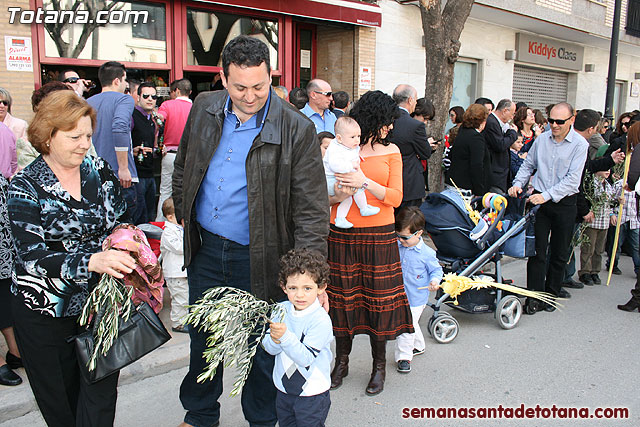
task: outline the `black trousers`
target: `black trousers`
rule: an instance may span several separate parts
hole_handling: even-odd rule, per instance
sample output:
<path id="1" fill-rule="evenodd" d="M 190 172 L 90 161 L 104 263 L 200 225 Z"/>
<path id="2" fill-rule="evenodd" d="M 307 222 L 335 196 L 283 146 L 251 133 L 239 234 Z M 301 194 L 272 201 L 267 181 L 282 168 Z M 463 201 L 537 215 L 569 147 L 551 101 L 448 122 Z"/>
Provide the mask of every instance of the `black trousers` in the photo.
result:
<path id="1" fill-rule="evenodd" d="M 536 255 L 529 258 L 527 265 L 527 288 L 536 291 L 545 291 L 557 296 L 560 291 L 569 254 L 568 249 L 570 245 L 576 213 L 576 195 L 566 197 L 557 203 L 549 201 L 541 205 L 535 217 L 535 241 Z M 547 250 L 549 250 L 549 257 L 547 266 Z"/>
<path id="2" fill-rule="evenodd" d="M 298 396 L 286 394 L 278 390 L 276 400 L 276 405 L 279 427 L 324 427 L 331 403 L 330 398 L 329 391 L 313 396 Z"/>
<path id="3" fill-rule="evenodd" d="M 55 318 L 39 314 L 27 308 L 17 297 L 13 300 L 14 328 L 16 339 L 27 375 L 38 406 L 46 422 L 49 427 L 113 427 L 116 407 L 118 372 L 94 384 L 86 383 L 80 373 L 73 343 L 67 343 L 66 339 L 81 332 L 77 317 Z"/>

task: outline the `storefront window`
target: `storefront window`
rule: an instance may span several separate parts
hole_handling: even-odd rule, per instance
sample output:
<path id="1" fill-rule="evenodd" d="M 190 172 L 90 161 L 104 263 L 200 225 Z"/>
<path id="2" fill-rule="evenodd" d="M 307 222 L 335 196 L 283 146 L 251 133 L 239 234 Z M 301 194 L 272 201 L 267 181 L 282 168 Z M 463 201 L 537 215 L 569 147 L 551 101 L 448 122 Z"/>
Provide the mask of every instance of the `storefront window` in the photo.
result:
<path id="1" fill-rule="evenodd" d="M 258 38 L 269 47 L 271 68 L 276 70 L 278 66 L 278 22 L 261 19 L 252 18 L 220 12 L 202 11 L 189 8 L 187 12 L 187 65 L 221 66 L 221 53 L 226 43 L 238 35 L 247 35 Z"/>
<path id="2" fill-rule="evenodd" d="M 164 4 L 158 4 L 117 1 L 92 2 L 100 7 L 88 9 L 85 2 L 78 1 L 73 24 L 45 23 L 45 56 L 49 57 L 160 63 L 167 63 L 166 25 L 165 24 L 166 8 Z M 52 0 L 44 0 L 43 5 L 45 10 L 56 11 Z M 69 22 L 62 14 L 67 12 L 58 12 L 60 15 L 57 22 Z M 102 21 L 110 23 L 101 25 Z"/>

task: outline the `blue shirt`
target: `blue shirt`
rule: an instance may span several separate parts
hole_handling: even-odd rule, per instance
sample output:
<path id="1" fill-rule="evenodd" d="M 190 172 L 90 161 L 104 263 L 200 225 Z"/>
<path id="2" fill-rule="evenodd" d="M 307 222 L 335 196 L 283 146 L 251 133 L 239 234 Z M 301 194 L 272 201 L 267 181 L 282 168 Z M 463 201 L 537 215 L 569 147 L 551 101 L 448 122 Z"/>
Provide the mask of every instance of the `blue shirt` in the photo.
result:
<path id="1" fill-rule="evenodd" d="M 429 298 L 429 289 L 417 289 L 420 287 L 427 287 L 432 281 L 441 282 L 443 275 L 443 271 L 437 259 L 435 251 L 426 245 L 421 238 L 417 245 L 410 247 L 405 247 L 399 241 L 398 243 L 404 283 L 405 292 L 411 307 L 421 306 L 427 303 Z"/>
<path id="2" fill-rule="evenodd" d="M 308 103 L 307 103 L 301 112 L 313 121 L 315 125 L 317 133 L 327 131 L 335 135 L 335 123 L 337 119 L 334 113 L 328 109 L 324 111 L 324 118 L 318 113 L 313 110 Z"/>
<path id="3" fill-rule="evenodd" d="M 128 167 L 134 182 L 138 181 L 136 168 L 132 153 L 131 130 L 131 119 L 134 108 L 134 101 L 131 96 L 118 92 L 108 91 L 90 97 L 87 101 L 97 112 L 97 123 L 93 133 L 92 141 L 98 156 L 106 160 L 117 175 L 119 169 L 116 152 L 125 150 L 128 154 Z"/>
<path id="4" fill-rule="evenodd" d="M 219 144 L 211 160 L 196 199 L 196 210 L 197 220 L 204 229 L 208 231 L 243 245 L 248 245 L 250 241 L 246 169 L 246 160 L 253 142 L 262 129 L 270 103 L 270 94 L 265 106 L 243 124 L 232 110 L 231 98 L 227 99 L 224 111 L 225 117 Z"/>
<path id="5" fill-rule="evenodd" d="M 512 183 L 524 190 L 530 176 L 536 171 L 531 181 L 532 186 L 541 193 L 546 201 L 552 200 L 557 203 L 565 197 L 578 193 L 589 145 L 587 141 L 572 128 L 562 142 L 556 142 L 553 138 L 551 131 L 543 132 L 535 141 Z"/>

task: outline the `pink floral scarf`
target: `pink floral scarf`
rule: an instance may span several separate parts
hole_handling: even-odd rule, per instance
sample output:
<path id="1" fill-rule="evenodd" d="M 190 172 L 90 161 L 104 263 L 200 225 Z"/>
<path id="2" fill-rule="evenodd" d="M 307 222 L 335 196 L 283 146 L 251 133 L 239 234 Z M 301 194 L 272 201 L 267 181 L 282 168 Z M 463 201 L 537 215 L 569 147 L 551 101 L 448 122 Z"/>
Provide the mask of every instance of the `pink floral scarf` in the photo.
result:
<path id="1" fill-rule="evenodd" d="M 116 227 L 113 231 L 104 241 L 102 245 L 103 250 L 114 249 L 126 251 L 133 257 L 136 262 L 136 268 L 132 273 L 125 275 L 124 282 L 126 286 L 133 286 L 134 290 L 133 301 L 136 305 L 143 301 L 148 303 L 156 313 L 159 313 L 163 305 L 163 288 L 164 280 L 161 267 L 156 256 L 151 249 L 145 235 L 140 229 L 133 225 L 129 224 L 123 224 Z"/>

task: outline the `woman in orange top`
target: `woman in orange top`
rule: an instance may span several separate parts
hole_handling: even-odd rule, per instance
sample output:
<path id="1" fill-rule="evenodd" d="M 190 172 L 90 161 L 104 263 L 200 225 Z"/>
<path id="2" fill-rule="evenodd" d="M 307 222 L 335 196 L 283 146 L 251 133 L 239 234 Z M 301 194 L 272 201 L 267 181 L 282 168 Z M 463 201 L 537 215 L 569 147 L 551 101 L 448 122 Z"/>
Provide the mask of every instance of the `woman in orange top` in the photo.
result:
<path id="1" fill-rule="evenodd" d="M 391 97 L 379 91 L 369 91 L 354 106 L 349 115 L 357 121 L 361 129 L 360 168 L 355 172 L 344 174 L 336 174 L 336 195 L 330 197 L 331 211 L 331 227 L 328 241 L 331 278 L 327 291 L 330 303 L 330 314 L 336 339 L 336 362 L 331 377 L 331 389 L 339 387 L 348 373 L 348 360 L 354 334 L 368 334 L 371 342 L 373 361 L 373 370 L 365 393 L 372 395 L 380 393 L 384 387 L 386 342 L 406 332 L 413 332 L 411 313 L 403 286 L 402 274 L 394 225 L 394 207 L 399 206 L 402 200 L 402 161 L 399 149 L 385 139 L 399 113 L 398 107 Z M 348 229 L 336 228 L 335 223 L 337 204 L 361 188 L 365 189 L 368 205 L 380 207 L 380 212 L 374 216 L 362 217 L 356 205 L 352 205 L 346 219 L 355 226 Z"/>

